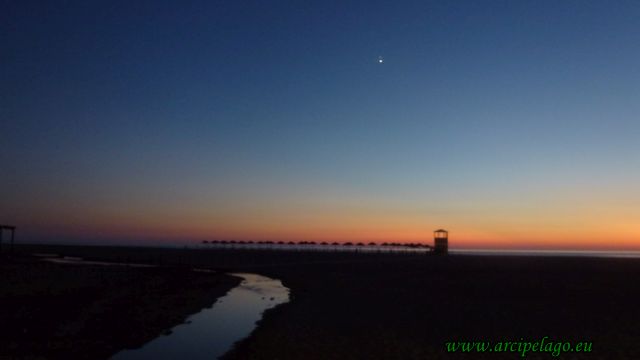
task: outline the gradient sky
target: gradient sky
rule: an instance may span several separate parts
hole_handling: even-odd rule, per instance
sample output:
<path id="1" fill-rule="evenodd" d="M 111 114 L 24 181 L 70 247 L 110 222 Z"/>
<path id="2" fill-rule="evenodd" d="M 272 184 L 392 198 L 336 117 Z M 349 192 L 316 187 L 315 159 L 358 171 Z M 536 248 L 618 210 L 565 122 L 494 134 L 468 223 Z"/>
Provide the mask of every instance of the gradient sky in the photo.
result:
<path id="1" fill-rule="evenodd" d="M 640 249 L 640 3 L 636 1 L 177 1 L 5 1 L 0 1 L 0 163 L 0 221 L 17 225 L 19 241 L 155 244 L 213 239 L 371 241 L 432 241 L 432 229 L 449 228 L 452 248 Z"/>

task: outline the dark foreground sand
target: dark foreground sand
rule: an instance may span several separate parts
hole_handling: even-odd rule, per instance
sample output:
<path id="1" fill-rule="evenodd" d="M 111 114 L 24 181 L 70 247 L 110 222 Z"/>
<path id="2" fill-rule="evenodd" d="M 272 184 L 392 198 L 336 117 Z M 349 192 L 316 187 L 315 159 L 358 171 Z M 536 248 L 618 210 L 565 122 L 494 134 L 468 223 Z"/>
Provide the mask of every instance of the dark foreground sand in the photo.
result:
<path id="1" fill-rule="evenodd" d="M 520 354 L 448 354 L 444 342 L 459 340 L 516 341 L 522 338 L 533 342 L 545 336 L 557 341 L 593 341 L 593 352 L 561 354 L 561 359 L 640 359 L 640 261 L 628 259 L 529 257 L 491 257 L 451 256 L 442 258 L 420 255 L 279 252 L 269 251 L 187 250 L 68 247 L 40 249 L 99 259 L 142 261 L 169 264 L 208 266 L 226 271 L 251 271 L 281 279 L 292 291 L 292 301 L 268 312 L 254 333 L 227 355 L 227 359 L 437 359 L 459 358 L 518 359 Z M 527 359 L 552 359 L 552 355 L 528 353 Z"/>
<path id="2" fill-rule="evenodd" d="M 52 264 L 23 256 L 0 259 L 0 359 L 105 359 L 122 349 L 139 347 L 158 336 L 163 332 L 183 322 L 187 316 L 213 304 L 217 298 L 239 283 L 240 279 L 222 274 L 198 273 L 186 269 L 164 268 L 143 268 Z"/>

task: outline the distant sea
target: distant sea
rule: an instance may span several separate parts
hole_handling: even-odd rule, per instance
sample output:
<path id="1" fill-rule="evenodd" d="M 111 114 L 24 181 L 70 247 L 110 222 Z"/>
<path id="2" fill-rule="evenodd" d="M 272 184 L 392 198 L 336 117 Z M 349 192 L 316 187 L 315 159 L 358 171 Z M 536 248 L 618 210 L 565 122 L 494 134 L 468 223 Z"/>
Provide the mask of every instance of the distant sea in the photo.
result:
<path id="1" fill-rule="evenodd" d="M 640 259 L 640 251 L 623 251 L 577 250 L 513 250 L 461 249 L 450 249 L 448 253 L 458 255 L 475 255 L 498 256 L 541 256 L 586 257 L 617 258 L 636 258 Z"/>

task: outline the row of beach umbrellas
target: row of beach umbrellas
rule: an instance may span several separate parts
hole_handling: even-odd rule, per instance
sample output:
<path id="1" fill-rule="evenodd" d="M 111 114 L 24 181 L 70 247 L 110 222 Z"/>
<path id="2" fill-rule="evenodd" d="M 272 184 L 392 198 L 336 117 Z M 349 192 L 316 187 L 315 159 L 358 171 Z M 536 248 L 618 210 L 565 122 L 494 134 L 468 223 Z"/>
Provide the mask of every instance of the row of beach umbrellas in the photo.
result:
<path id="1" fill-rule="evenodd" d="M 382 243 L 371 242 L 367 243 L 361 242 L 330 242 L 300 241 L 296 242 L 292 241 L 259 241 L 223 240 L 205 240 L 201 243 L 206 246 L 209 245 L 213 246 L 220 245 L 277 245 L 284 246 L 288 245 L 293 246 L 341 246 L 348 247 L 352 246 L 359 247 L 389 247 L 400 248 L 423 249 L 428 249 L 433 248 L 429 245 L 421 243 L 384 242 Z"/>

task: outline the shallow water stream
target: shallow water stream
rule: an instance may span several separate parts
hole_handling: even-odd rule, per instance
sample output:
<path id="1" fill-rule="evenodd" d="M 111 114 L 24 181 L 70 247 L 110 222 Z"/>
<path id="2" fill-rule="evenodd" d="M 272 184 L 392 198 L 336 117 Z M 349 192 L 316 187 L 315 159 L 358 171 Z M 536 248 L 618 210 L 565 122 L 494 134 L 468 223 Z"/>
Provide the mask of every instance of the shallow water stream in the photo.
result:
<path id="1" fill-rule="evenodd" d="M 264 311 L 277 305 L 288 302 L 289 298 L 289 289 L 283 286 L 281 281 L 254 274 L 238 273 L 233 275 L 243 278 L 241 284 L 231 290 L 217 301 L 211 308 L 207 308 L 189 317 L 187 323 L 176 326 L 168 335 L 163 335 L 146 344 L 142 348 L 122 351 L 111 358 L 118 360 L 141 359 L 215 359 L 229 351 L 234 343 L 248 336 L 256 326 L 256 322 L 260 319 Z"/>
<path id="2" fill-rule="evenodd" d="M 289 301 L 289 289 L 283 286 L 280 280 L 274 279 L 252 273 L 232 273 L 231 275 L 239 277 L 243 279 L 239 285 L 228 291 L 226 295 L 220 297 L 212 307 L 206 308 L 187 318 L 186 322 L 175 327 L 168 333 L 160 336 L 137 349 L 124 350 L 116 354 L 112 359 L 121 360 L 144 359 L 205 359 L 209 360 L 218 358 L 231 349 L 234 343 L 245 338 L 254 330 L 264 311 Z M 44 260 L 57 263 L 84 265 L 124 266 L 126 264 L 86 261 L 81 258 L 54 258 L 46 256 Z M 133 264 L 133 266 L 149 266 L 141 264 Z M 198 269 L 194 271 L 204 271 Z"/>

